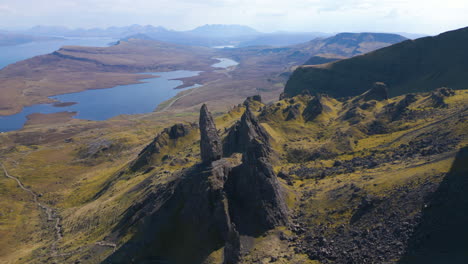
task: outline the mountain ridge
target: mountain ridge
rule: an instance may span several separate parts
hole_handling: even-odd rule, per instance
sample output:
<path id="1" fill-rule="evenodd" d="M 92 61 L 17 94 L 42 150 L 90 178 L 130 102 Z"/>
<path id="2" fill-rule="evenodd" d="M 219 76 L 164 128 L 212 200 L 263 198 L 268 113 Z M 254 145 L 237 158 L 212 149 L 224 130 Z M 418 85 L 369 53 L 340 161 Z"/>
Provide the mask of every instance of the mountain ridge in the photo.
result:
<path id="1" fill-rule="evenodd" d="M 434 37 L 427 37 L 414 40 L 409 40 L 356 57 L 313 67 L 299 67 L 292 75 L 285 88 L 285 94 L 290 95 L 295 95 L 307 89 L 312 93 L 325 93 L 335 96 L 350 96 L 359 94 L 370 88 L 374 82 L 385 82 L 389 87 L 390 96 L 394 96 L 409 92 L 426 91 L 445 86 L 455 89 L 462 89 L 466 86 L 463 78 L 457 77 L 462 75 L 468 68 L 466 61 L 468 53 L 464 52 L 463 46 L 468 43 L 468 27 L 444 33 Z"/>

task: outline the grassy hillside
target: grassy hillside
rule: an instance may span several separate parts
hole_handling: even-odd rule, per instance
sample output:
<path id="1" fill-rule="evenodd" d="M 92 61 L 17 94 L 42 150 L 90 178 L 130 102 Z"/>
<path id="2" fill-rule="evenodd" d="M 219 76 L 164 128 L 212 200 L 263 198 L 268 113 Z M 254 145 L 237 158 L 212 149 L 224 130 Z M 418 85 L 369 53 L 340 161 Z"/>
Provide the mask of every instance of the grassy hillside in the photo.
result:
<path id="1" fill-rule="evenodd" d="M 289 224 L 269 230 L 261 236 L 242 236 L 243 249 L 240 263 L 341 263 L 346 259 L 358 263 L 372 262 L 376 263 L 397 261 L 413 242 L 412 235 L 426 205 L 431 203 L 429 194 L 437 191 L 441 182 L 459 181 L 458 176 L 450 172 L 458 150 L 466 145 L 466 123 L 468 90 L 451 92 L 423 93 L 386 99 L 368 94 L 341 101 L 331 97 L 302 95 L 282 100 L 270 105 L 252 102 L 250 106 L 271 138 L 271 144 L 277 156 L 273 168 L 284 190 L 289 213 Z M 118 223 L 134 223 L 123 218 L 145 214 L 146 203 L 157 205 L 172 197 L 169 187 L 174 185 L 186 169 L 200 163 L 199 136 L 197 129 L 175 140 L 162 132 L 157 143 L 158 151 L 148 159 L 149 164 L 140 170 L 129 170 L 138 153 L 152 140 L 156 133 L 182 120 L 195 121 L 197 114 L 164 116 L 155 113 L 134 117 L 132 121 L 116 119 L 104 122 L 73 122 L 57 126 L 29 126 L 23 131 L 1 134 L 1 161 L 10 172 L 40 196 L 39 201 L 56 208 L 63 227 L 63 238 L 57 242 L 57 254 L 51 254 L 51 247 L 54 242 L 53 225 L 27 194 L 15 187 L 15 182 L 5 177 L 0 178 L 0 193 L 2 204 L 0 215 L 1 246 L 0 259 L 13 263 L 41 263 L 54 261 L 58 263 L 100 263 L 117 249 L 134 239 L 137 226 L 131 225 L 122 230 Z M 223 139 L 246 109 L 243 105 L 214 119 Z M 167 233 L 163 236 L 172 245 L 180 243 L 185 248 L 192 248 L 198 241 L 181 241 L 182 234 Z M 223 256 L 222 247 L 205 256 L 203 263 L 221 263 Z M 183 258 L 185 253 L 173 246 L 171 254 Z M 234 163 L 239 161 L 238 153 L 228 158 Z M 140 233 L 145 227 L 138 226 Z"/>
<path id="2" fill-rule="evenodd" d="M 418 92 L 429 91 L 444 86 L 456 89 L 466 89 L 468 83 L 464 77 L 468 69 L 468 53 L 466 49 L 468 42 L 468 27 L 458 30 L 447 32 L 434 37 L 428 37 L 415 40 L 409 40 L 363 55 L 344 60 L 318 66 L 302 66 L 295 71 L 285 87 L 285 93 L 291 97 L 307 90 L 314 94 L 319 93 L 324 93 L 334 96 L 341 97 L 357 95 L 371 88 L 373 82 L 383 82 L 388 85 L 390 97 L 410 92 Z"/>

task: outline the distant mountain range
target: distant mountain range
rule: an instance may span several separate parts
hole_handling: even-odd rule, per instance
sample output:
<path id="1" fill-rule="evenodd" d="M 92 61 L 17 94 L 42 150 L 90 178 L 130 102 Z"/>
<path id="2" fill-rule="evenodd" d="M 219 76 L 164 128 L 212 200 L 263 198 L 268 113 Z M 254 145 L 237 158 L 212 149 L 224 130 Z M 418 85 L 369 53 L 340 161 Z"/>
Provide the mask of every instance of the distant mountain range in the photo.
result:
<path id="1" fill-rule="evenodd" d="M 309 60 L 304 64 L 309 65 L 313 65 L 325 63 L 369 52 L 378 49 L 406 40 L 408 39 L 398 34 L 382 33 L 339 33 L 338 35 L 323 39 L 315 39 L 309 42 L 298 45 L 306 50 L 310 51 L 316 55 Z"/>
<path id="2" fill-rule="evenodd" d="M 6 32 L 0 32 L 0 46 L 4 46 L 17 45 L 28 43 L 35 41 L 47 41 L 60 40 L 63 38 L 56 37 L 38 36 L 32 35 L 18 34 L 14 34 Z"/>
<path id="3" fill-rule="evenodd" d="M 188 31 L 178 31 L 172 30 L 159 26 L 155 27 L 150 25 L 143 26 L 139 25 L 134 25 L 122 27 L 97 28 L 85 29 L 70 29 L 65 27 L 55 26 L 36 26 L 30 29 L 14 33 L 37 36 L 84 37 L 108 37 L 123 40 L 127 40 L 131 38 L 136 38 L 148 40 L 155 40 L 185 45 L 206 46 L 210 47 L 215 46 L 235 46 L 239 47 L 252 46 L 281 46 L 292 45 L 305 42 L 315 38 L 329 36 L 330 34 L 318 32 L 299 32 L 295 33 L 291 32 L 262 33 L 250 27 L 241 25 L 204 25 Z"/>
<path id="4" fill-rule="evenodd" d="M 293 96 L 307 90 L 314 94 L 321 93 L 342 97 L 358 95 L 371 88 L 375 82 L 383 82 L 387 84 L 390 96 L 395 96 L 410 92 L 422 92 L 445 86 L 455 89 L 466 89 L 467 82 L 465 77 L 468 70 L 468 52 L 466 48 L 468 44 L 468 27 L 444 33 L 434 37 L 427 37 L 414 40 L 409 40 L 356 57 L 318 66 L 304 66 L 297 69 L 286 85 L 285 92 L 288 96 Z M 397 37 L 382 36 L 384 40 L 397 40 Z"/>

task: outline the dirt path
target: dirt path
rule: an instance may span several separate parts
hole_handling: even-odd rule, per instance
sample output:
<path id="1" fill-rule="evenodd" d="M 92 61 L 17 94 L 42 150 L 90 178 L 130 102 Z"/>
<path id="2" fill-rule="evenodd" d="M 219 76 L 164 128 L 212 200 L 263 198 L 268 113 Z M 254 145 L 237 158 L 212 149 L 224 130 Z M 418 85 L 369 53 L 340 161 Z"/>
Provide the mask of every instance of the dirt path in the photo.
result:
<path id="1" fill-rule="evenodd" d="M 17 178 L 9 174 L 7 170 L 0 161 L 0 166 L 1 166 L 6 177 L 16 181 L 19 187 L 26 192 L 32 195 L 34 202 L 39 207 L 46 213 L 47 217 L 47 221 L 51 222 L 55 222 L 54 229 L 55 235 L 55 239 L 51 247 L 51 255 L 53 258 L 58 256 L 57 243 L 63 238 L 62 231 L 62 227 L 60 223 L 60 217 L 57 215 L 56 210 L 46 205 L 39 202 L 39 195 L 30 189 L 24 186 L 24 184 Z"/>
<path id="2" fill-rule="evenodd" d="M 197 87 L 190 89 L 188 93 L 184 94 L 179 97 L 176 98 L 170 102 L 167 106 L 157 112 L 163 112 L 167 110 L 176 102 L 180 99 L 188 95 L 189 95 L 195 91 L 198 87 Z"/>

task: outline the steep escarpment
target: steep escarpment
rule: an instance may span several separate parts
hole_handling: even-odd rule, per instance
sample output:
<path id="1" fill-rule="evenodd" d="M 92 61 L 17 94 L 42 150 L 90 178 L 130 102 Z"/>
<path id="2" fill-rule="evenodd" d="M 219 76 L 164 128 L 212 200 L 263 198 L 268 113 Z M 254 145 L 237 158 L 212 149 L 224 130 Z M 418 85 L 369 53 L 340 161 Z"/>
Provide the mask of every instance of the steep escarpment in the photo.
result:
<path id="1" fill-rule="evenodd" d="M 426 92 L 444 86 L 454 89 L 465 89 L 467 84 L 463 74 L 468 70 L 468 53 L 464 48 L 468 43 L 468 28 L 463 28 L 458 30 L 447 32 L 434 37 L 428 37 L 415 40 L 409 40 L 363 55 L 318 66 L 307 66 L 299 67 L 293 74 L 286 85 L 285 93 L 290 96 L 298 95 L 304 90 L 309 90 L 312 94 L 325 93 L 335 97 L 355 96 L 371 88 L 374 82 L 384 82 L 388 85 L 389 96 L 396 96 L 411 92 Z"/>
<path id="2" fill-rule="evenodd" d="M 203 105 L 200 112 L 200 146 L 202 162 L 196 165 L 173 174 L 168 183 L 147 189 L 141 200 L 129 208 L 114 232 L 114 237 L 124 236 L 132 231 L 136 234 L 105 261 L 108 263 L 126 263 L 130 261 L 142 263 L 161 263 L 202 263 L 214 252 L 223 249 L 222 263 L 239 263 L 243 246 L 240 236 L 256 237 L 278 226 L 285 225 L 288 220 L 287 207 L 284 200 L 282 187 L 277 179 L 270 160 L 272 149 L 269 143 L 267 134 L 248 108 L 237 125 L 241 127 L 240 134 L 235 138 L 245 143 L 246 149 L 238 150 L 243 156 L 222 157 L 221 141 L 213 119 L 206 106 Z M 145 149 L 137 160 L 155 150 L 153 142 Z M 170 135 L 172 130 L 182 131 L 186 129 L 174 129 L 162 132 Z"/>
<path id="3" fill-rule="evenodd" d="M 468 240 L 468 229 L 466 225 L 468 218 L 467 212 L 468 208 L 468 146 L 460 149 L 451 168 L 435 192 L 428 196 L 426 200 L 427 205 L 422 212 L 420 222 L 416 228 L 414 234 L 410 240 L 404 256 L 399 263 L 417 264 L 422 263 L 466 263 L 468 260 L 468 254 L 466 247 Z"/>

